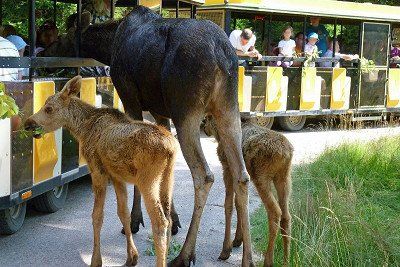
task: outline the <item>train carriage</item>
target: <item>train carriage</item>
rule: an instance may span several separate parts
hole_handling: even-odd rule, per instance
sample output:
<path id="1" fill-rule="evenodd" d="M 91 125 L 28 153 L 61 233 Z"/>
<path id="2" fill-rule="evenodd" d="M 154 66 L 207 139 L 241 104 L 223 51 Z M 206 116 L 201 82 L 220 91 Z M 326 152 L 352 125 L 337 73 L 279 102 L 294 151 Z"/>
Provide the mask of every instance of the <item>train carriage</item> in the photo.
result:
<path id="1" fill-rule="evenodd" d="M 232 0 L 228 1 L 218 0 L 120 0 L 116 1 L 110 0 L 110 12 L 108 16 L 112 18 L 116 7 L 131 7 L 139 4 L 147 6 L 169 17 L 208 19 L 218 24 L 229 34 L 241 19 L 256 21 L 256 32 L 261 44 L 268 48 L 272 42 L 275 22 L 285 22 L 304 30 L 310 16 L 320 16 L 334 28 L 334 39 L 337 33 L 351 29 L 357 33 L 358 43 L 349 48 L 352 52 L 374 61 L 376 66 L 372 72 L 364 72 L 359 60 L 355 60 L 340 68 L 317 68 L 304 66 L 305 57 L 291 58 L 279 58 L 265 54 L 260 62 L 246 60 L 246 66 L 239 67 L 239 105 L 240 111 L 257 117 L 259 122 L 269 127 L 275 117 L 284 129 L 297 130 L 303 126 L 306 116 L 321 115 L 351 114 L 355 117 L 368 115 L 369 119 L 400 111 L 400 69 L 391 67 L 398 63 L 389 58 L 391 39 L 398 38 L 396 34 L 400 28 L 400 8 L 375 5 L 324 0 L 320 1 L 301 0 L 297 1 L 283 0 Z M 22 112 L 21 119 L 11 118 L 0 120 L 0 234 L 12 234 L 22 226 L 25 215 L 27 201 L 32 201 L 37 209 L 46 212 L 53 212 L 62 207 L 66 197 L 69 182 L 88 174 L 87 166 L 79 154 L 79 146 L 67 131 L 62 129 L 47 135 L 42 139 L 22 138 L 19 134 L 19 126 L 23 120 L 41 107 L 48 96 L 53 94 L 61 89 L 68 78 L 40 77 L 33 75 L 35 69 L 52 68 L 71 68 L 76 72 L 81 67 L 105 66 L 92 59 L 79 58 L 79 51 L 76 58 L 44 58 L 31 56 L 19 58 L 0 57 L 0 67 L 30 68 L 29 79 L 4 83 L 6 93 L 14 99 Z M 117 108 L 123 111 L 123 107 L 109 77 L 85 77 L 80 97 L 95 106 L 107 106 Z M 35 0 L 29 0 L 29 19 L 30 55 L 34 55 L 35 39 Z M 303 66 L 285 68 L 268 66 L 268 63 L 278 60 L 299 61 Z M 78 28 L 81 20 L 82 0 L 61 0 L 76 5 Z M 76 46 L 80 46 L 80 35 L 76 34 Z M 329 58 L 320 58 L 316 61 L 336 61 Z M 53 2 L 55 14 L 57 1 L 42 0 Z"/>

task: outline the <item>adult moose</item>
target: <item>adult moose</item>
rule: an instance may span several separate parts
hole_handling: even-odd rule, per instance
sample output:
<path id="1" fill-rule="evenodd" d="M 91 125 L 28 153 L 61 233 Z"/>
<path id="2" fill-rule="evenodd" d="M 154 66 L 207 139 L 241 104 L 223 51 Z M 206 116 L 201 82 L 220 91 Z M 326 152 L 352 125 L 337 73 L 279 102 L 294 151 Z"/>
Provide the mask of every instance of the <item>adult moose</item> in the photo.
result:
<path id="1" fill-rule="evenodd" d="M 180 254 L 171 262 L 171 266 L 188 266 L 195 261 L 195 249 L 200 220 L 214 177 L 205 159 L 200 142 L 200 123 L 206 114 L 212 114 L 215 120 L 222 147 L 227 157 L 236 195 L 238 199 L 238 209 L 243 219 L 243 251 L 242 266 L 253 266 L 248 215 L 248 186 L 249 176 L 246 170 L 241 150 L 241 132 L 237 93 L 237 57 L 225 33 L 211 21 L 187 19 L 164 19 L 146 7 L 138 6 L 121 21 L 94 25 L 83 25 L 81 56 L 94 58 L 110 66 L 112 79 L 126 111 L 133 119 L 142 120 L 142 111 L 150 111 L 159 124 L 165 124 L 171 118 L 177 130 L 179 143 L 193 177 L 195 196 L 194 208 L 188 233 Z M 44 56 L 74 56 L 74 31 L 69 31 L 69 37 L 63 38 L 45 51 Z M 137 201 L 132 210 L 132 220 L 135 221 L 135 216 L 142 215 Z M 137 190 L 135 190 L 135 201 L 139 199 Z"/>

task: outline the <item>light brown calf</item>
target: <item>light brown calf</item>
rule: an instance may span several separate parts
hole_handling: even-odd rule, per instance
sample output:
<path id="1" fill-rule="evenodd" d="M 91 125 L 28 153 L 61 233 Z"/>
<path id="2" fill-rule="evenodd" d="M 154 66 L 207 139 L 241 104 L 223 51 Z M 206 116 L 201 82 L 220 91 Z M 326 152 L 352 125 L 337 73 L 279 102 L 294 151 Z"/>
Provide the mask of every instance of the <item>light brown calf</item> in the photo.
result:
<path id="1" fill-rule="evenodd" d="M 290 250 L 290 240 L 291 218 L 289 211 L 288 205 L 291 189 L 291 180 L 290 173 L 293 148 L 289 141 L 281 134 L 260 126 L 253 124 L 249 118 L 242 117 L 242 150 L 247 170 L 263 202 L 268 215 L 269 229 L 269 239 L 267 249 L 265 253 L 264 266 L 273 266 L 274 244 L 280 227 L 283 239 L 284 253 L 284 264 L 288 265 L 289 254 Z M 233 246 L 240 246 L 242 242 L 242 229 L 240 216 L 238 216 L 238 221 L 235 238 L 232 244 L 231 239 L 231 225 L 233 204 L 235 197 L 232 182 L 225 155 L 219 144 L 217 152 L 223 167 L 224 182 L 226 187 L 225 210 L 225 218 L 226 222 L 225 237 L 222 251 L 220 255 L 220 259 L 225 260 L 229 258 Z M 217 133 L 213 119 L 209 115 L 205 121 L 204 128 L 206 135 L 214 135 L 218 142 L 219 138 Z M 278 201 L 276 201 L 272 189 L 272 184 L 274 185 L 278 196 Z"/>
<path id="2" fill-rule="evenodd" d="M 137 265 L 138 253 L 133 241 L 130 225 L 130 215 L 127 205 L 127 194 L 126 183 L 135 184 L 142 193 L 151 222 L 155 245 L 158 267 L 165 267 L 171 226 L 170 211 L 174 179 L 173 174 L 174 163 L 176 158 L 177 142 L 170 132 L 163 128 L 155 125 L 132 120 L 122 113 L 114 109 L 104 108 L 98 109 L 82 101 L 75 96 L 80 92 L 82 78 L 78 76 L 67 82 L 62 91 L 48 98 L 45 105 L 40 111 L 28 118 L 25 124 L 26 129 L 32 130 L 43 127 L 44 132 L 50 132 L 62 127 L 68 128 L 80 144 L 81 151 L 87 162 L 91 172 L 94 197 L 94 206 L 92 215 L 94 234 L 94 245 L 91 266 L 101 266 L 102 262 L 100 250 L 100 233 L 103 221 L 103 212 L 108 180 L 112 180 L 116 194 L 118 207 L 118 215 L 126 231 L 128 257 L 125 265 L 132 266 Z M 33 137 L 39 138 L 40 134 Z"/>

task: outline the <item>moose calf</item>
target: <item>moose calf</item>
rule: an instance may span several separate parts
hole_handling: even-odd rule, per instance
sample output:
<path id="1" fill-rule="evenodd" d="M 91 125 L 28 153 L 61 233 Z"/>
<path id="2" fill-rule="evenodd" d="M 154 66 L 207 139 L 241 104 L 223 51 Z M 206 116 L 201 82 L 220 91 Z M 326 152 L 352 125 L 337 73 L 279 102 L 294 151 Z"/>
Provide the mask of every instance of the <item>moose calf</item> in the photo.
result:
<path id="1" fill-rule="evenodd" d="M 289 141 L 281 134 L 252 123 L 250 118 L 246 117 L 242 117 L 242 150 L 247 170 L 263 202 L 268 215 L 269 227 L 269 239 L 267 249 L 265 253 L 264 266 L 273 266 L 274 244 L 280 227 L 283 239 L 284 253 L 284 264 L 288 264 L 290 245 L 290 238 L 291 218 L 288 206 L 291 188 L 291 182 L 290 173 L 293 148 Z M 234 193 L 232 181 L 229 177 L 230 173 L 225 154 L 218 144 L 217 152 L 223 167 L 223 176 L 226 189 L 225 206 L 225 221 L 226 219 L 225 237 L 223 245 L 223 249 L 220 255 L 220 259 L 225 260 L 230 257 L 232 246 L 240 246 L 242 242 L 241 218 L 238 215 L 238 222 L 234 241 L 231 244 L 231 222 L 234 197 Z M 211 116 L 207 116 L 205 120 L 204 129 L 205 133 L 209 136 L 213 134 L 219 143 L 219 137 L 216 130 L 214 122 Z M 276 201 L 272 189 L 273 183 L 277 193 L 278 201 Z"/>
<path id="2" fill-rule="evenodd" d="M 108 180 L 112 180 L 116 194 L 118 207 L 118 215 L 126 231 L 128 257 L 126 263 L 127 267 L 137 265 L 138 253 L 133 241 L 130 225 L 130 215 L 127 205 L 127 195 L 126 182 L 137 186 L 143 195 L 146 207 L 151 220 L 156 252 L 158 267 L 165 266 L 171 228 L 170 211 L 174 179 L 173 174 L 174 163 L 176 158 L 177 142 L 170 132 L 158 126 L 142 122 L 132 120 L 122 113 L 114 109 L 106 108 L 98 109 L 82 101 L 76 97 L 80 90 L 82 77 L 77 76 L 67 82 L 62 91 L 48 98 L 45 104 L 38 112 L 26 120 L 25 127 L 28 131 L 42 128 L 44 132 L 50 132 L 62 127 L 68 128 L 80 144 L 81 152 L 87 162 L 91 172 L 94 197 L 94 206 L 92 215 L 94 234 L 94 245 L 91 266 L 101 266 L 102 262 L 100 250 L 100 233 L 103 221 L 103 212 Z M 40 138 L 40 134 L 36 134 L 34 138 Z"/>

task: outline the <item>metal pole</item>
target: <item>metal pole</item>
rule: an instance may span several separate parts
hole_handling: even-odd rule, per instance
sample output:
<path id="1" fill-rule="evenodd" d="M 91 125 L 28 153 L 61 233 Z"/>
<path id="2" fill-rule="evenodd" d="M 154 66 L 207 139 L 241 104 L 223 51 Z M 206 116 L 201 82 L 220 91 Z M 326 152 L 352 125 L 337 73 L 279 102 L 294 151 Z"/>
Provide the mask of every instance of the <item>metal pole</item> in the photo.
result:
<path id="1" fill-rule="evenodd" d="M 190 18 L 192 18 L 193 20 L 194 16 L 194 6 L 193 3 L 190 7 Z"/>
<path id="2" fill-rule="evenodd" d="M 267 55 L 268 57 L 269 48 L 270 50 L 271 38 L 272 19 L 272 15 L 270 13 L 268 22 L 267 37 Z M 272 50 L 271 51 L 272 53 Z"/>
<path id="3" fill-rule="evenodd" d="M 4 1 L 0 0 L 0 25 L 4 24 L 3 23 L 3 2 Z"/>
<path id="4" fill-rule="evenodd" d="M 53 0 L 53 21 L 56 26 L 57 18 L 57 0 Z"/>
<path id="5" fill-rule="evenodd" d="M 303 26 L 303 43 L 302 52 L 304 53 L 306 41 L 306 37 L 307 23 L 307 16 L 304 17 Z"/>
<path id="6" fill-rule="evenodd" d="M 334 30 L 333 45 L 333 59 L 335 59 L 336 50 L 336 46 L 335 45 L 337 41 L 337 19 L 335 18 L 334 26 Z M 335 62 L 332 62 L 332 67 L 335 67 Z"/>
<path id="7" fill-rule="evenodd" d="M 80 57 L 81 55 L 81 29 L 82 31 L 81 22 L 82 4 L 81 0 L 78 0 L 77 3 L 77 22 L 76 39 L 76 57 Z"/>
<path id="8" fill-rule="evenodd" d="M 110 16 L 112 20 L 114 17 L 114 0 L 110 0 Z"/>
<path id="9" fill-rule="evenodd" d="M 179 1 L 180 0 L 176 1 L 176 18 L 180 17 L 179 16 L 179 8 L 180 4 Z"/>
<path id="10" fill-rule="evenodd" d="M 36 38 L 35 19 L 35 0 L 29 0 L 29 4 L 28 2 L 29 8 L 29 54 L 30 58 L 35 57 L 35 50 Z M 35 69 L 31 68 L 29 70 L 29 80 L 31 80 Z"/>
<path id="11" fill-rule="evenodd" d="M 193 5 L 193 19 L 196 19 L 197 17 L 197 6 L 195 5 Z"/>
<path id="12" fill-rule="evenodd" d="M 231 20 L 231 12 L 230 10 L 226 10 L 225 12 L 224 29 L 227 35 L 229 36 L 231 32 L 230 24 Z"/>

